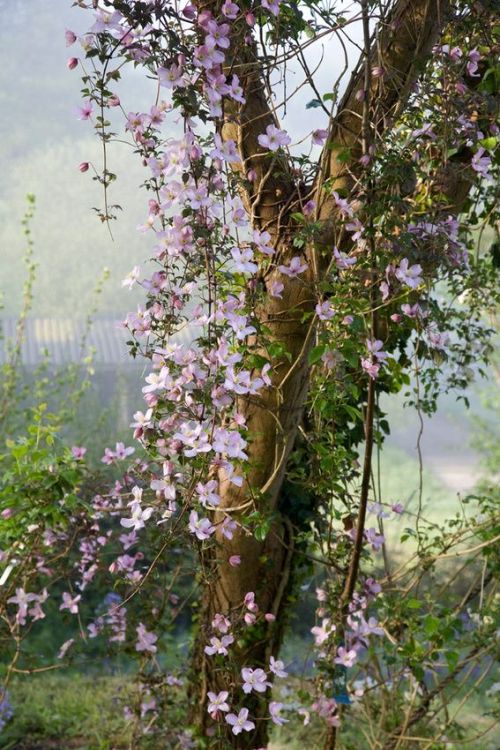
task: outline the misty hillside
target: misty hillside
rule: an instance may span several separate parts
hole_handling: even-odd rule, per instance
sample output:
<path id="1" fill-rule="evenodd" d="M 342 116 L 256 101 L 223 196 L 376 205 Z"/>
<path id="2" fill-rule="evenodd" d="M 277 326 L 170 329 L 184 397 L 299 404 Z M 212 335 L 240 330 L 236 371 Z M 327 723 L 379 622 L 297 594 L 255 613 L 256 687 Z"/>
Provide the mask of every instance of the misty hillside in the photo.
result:
<path id="1" fill-rule="evenodd" d="M 145 197 L 139 195 L 138 186 L 145 177 L 130 147 L 112 144 L 109 168 L 119 175 L 110 197 L 112 203 L 120 204 L 124 210 L 112 227 L 114 242 L 91 208 L 103 206 L 102 188 L 92 179 L 91 171 L 81 175 L 77 164 L 88 160 L 99 167 L 102 156 L 99 142 L 90 123 L 78 121 L 75 111 L 80 99 L 80 71 L 66 69 L 67 57 L 80 54 L 78 45 L 67 50 L 64 37 L 65 27 L 81 33 L 90 17 L 66 0 L 0 0 L 0 102 L 1 108 L 0 131 L 3 148 L 3 178 L 0 191 L 0 291 L 3 296 L 4 314 L 15 314 L 19 308 L 24 272 L 21 257 L 24 245 L 20 224 L 25 208 L 26 193 L 35 193 L 37 206 L 33 228 L 38 269 L 33 314 L 62 317 L 85 315 L 90 307 L 92 290 L 104 266 L 110 268 L 111 275 L 102 295 L 100 313 L 123 315 L 141 297 L 121 289 L 120 281 L 133 265 L 142 263 L 149 255 L 150 242 L 135 229 L 145 218 Z M 128 80 L 118 91 L 125 108 L 137 110 L 148 97 Z"/>

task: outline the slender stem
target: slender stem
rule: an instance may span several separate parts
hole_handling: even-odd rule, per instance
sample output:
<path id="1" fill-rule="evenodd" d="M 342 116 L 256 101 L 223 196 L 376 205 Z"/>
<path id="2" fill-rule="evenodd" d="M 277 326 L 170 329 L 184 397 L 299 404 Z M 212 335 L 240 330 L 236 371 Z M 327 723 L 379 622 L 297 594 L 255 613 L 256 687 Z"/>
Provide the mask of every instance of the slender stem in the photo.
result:
<path id="1" fill-rule="evenodd" d="M 375 386 L 374 379 L 370 378 L 368 389 L 367 405 L 365 423 L 365 450 L 359 508 L 356 527 L 356 535 L 347 577 L 341 600 L 342 609 L 346 607 L 353 595 L 359 570 L 359 564 L 363 545 L 366 514 L 370 486 L 373 446 L 373 426 L 374 420 Z"/>

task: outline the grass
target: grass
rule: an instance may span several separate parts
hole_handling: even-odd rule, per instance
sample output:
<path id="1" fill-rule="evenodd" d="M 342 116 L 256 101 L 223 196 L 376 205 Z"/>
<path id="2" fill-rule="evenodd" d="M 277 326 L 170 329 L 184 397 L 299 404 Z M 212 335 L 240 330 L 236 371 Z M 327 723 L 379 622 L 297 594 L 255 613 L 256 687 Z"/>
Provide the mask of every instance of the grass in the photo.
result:
<path id="1" fill-rule="evenodd" d="M 14 718 L 0 736 L 0 747 L 4 750 L 41 748 L 77 748 L 81 750 L 115 750 L 128 747 L 128 733 L 122 710 L 129 692 L 124 677 L 68 675 L 50 675 L 46 674 L 15 679 L 9 688 L 10 700 L 14 709 Z"/>
<path id="2" fill-rule="evenodd" d="M 130 738 L 123 714 L 123 707 L 128 701 L 131 690 L 124 676 L 98 677 L 75 674 L 59 675 L 44 674 L 15 680 L 9 690 L 15 713 L 13 720 L 0 736 L 0 749 L 5 750 L 124 750 L 129 747 Z M 451 741 L 446 750 L 498 750 L 498 738 L 493 731 L 476 739 L 466 740 L 486 732 L 492 723 L 491 713 L 492 701 L 481 694 L 471 695 L 464 706 L 452 701 L 449 706 L 450 715 L 458 710 L 457 719 L 465 731 L 464 740 L 456 745 Z M 291 717 L 290 722 L 274 731 L 268 750 L 312 750 L 322 746 L 322 729 L 314 715 L 309 726 L 304 727 L 300 719 Z M 368 748 L 361 730 L 366 727 L 364 718 L 354 704 L 344 721 L 338 750 L 364 750 Z M 285 703 L 289 702 L 291 696 L 275 697 Z M 413 745 L 405 744 L 404 750 L 413 749 Z M 431 747 L 443 749 L 443 744 Z"/>

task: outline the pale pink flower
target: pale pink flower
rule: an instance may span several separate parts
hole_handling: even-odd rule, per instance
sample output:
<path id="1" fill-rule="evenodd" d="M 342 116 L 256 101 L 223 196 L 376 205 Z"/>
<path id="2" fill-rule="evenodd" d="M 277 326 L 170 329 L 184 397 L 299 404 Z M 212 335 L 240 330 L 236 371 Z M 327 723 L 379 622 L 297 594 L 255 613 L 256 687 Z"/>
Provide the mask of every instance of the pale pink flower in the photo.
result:
<path id="1" fill-rule="evenodd" d="M 245 248 L 241 249 L 236 247 L 231 250 L 231 254 L 234 262 L 234 270 L 243 273 L 255 273 L 258 269 L 258 265 L 254 262 L 254 256 L 251 248 Z"/>
<path id="2" fill-rule="evenodd" d="M 262 0 L 262 7 L 266 9 L 276 17 L 279 15 L 279 8 L 281 0 Z"/>
<path id="3" fill-rule="evenodd" d="M 249 592 L 245 595 L 244 599 L 244 603 L 247 608 L 250 612 L 257 612 L 258 610 L 258 606 L 256 602 L 255 601 L 255 596 L 254 592 Z"/>
<path id="4" fill-rule="evenodd" d="M 76 42 L 77 38 L 76 34 L 72 31 L 68 29 L 67 28 L 65 32 L 66 46 L 68 47 L 72 45 Z"/>
<path id="5" fill-rule="evenodd" d="M 341 252 L 335 247 L 334 248 L 333 253 L 335 260 L 336 267 L 340 270 L 346 270 L 356 264 L 357 260 L 356 258 L 347 256 L 346 254 Z"/>
<path id="6" fill-rule="evenodd" d="M 157 647 L 155 644 L 159 637 L 153 633 L 147 631 L 144 625 L 140 623 L 136 630 L 138 636 L 135 647 L 136 651 L 140 652 L 145 651 L 152 653 L 156 653 Z"/>
<path id="7" fill-rule="evenodd" d="M 415 264 L 409 267 L 409 262 L 407 258 L 403 258 L 395 271 L 395 275 L 398 279 L 400 281 L 415 290 L 422 282 L 421 274 L 422 272 L 422 268 L 419 264 Z"/>
<path id="8" fill-rule="evenodd" d="M 227 617 L 220 613 L 216 613 L 211 623 L 213 628 L 224 634 L 228 633 L 230 626 L 230 622 Z"/>
<path id="9" fill-rule="evenodd" d="M 88 120 L 92 116 L 94 109 L 91 100 L 87 100 L 82 104 L 84 105 L 77 108 L 78 114 L 78 119 L 83 120 Z"/>
<path id="10" fill-rule="evenodd" d="M 59 608 L 60 611 L 66 609 L 72 614 L 78 614 L 78 603 L 81 599 L 81 594 L 73 597 L 67 592 L 63 592 L 62 597 L 63 601 Z"/>
<path id="11" fill-rule="evenodd" d="M 267 126 L 265 134 L 260 134 L 258 137 L 258 142 L 263 148 L 267 148 L 271 151 L 277 151 L 278 149 L 291 143 L 291 139 L 287 132 L 278 128 L 273 124 Z"/>
<path id="12" fill-rule="evenodd" d="M 284 668 L 284 662 L 280 660 L 276 660 L 272 655 L 270 658 L 270 663 L 269 667 L 270 671 L 278 677 L 283 678 L 287 677 L 288 675 Z"/>
<path id="13" fill-rule="evenodd" d="M 199 518 L 198 513 L 194 510 L 190 512 L 188 525 L 189 531 L 197 537 L 201 541 L 207 540 L 215 532 L 216 528 L 210 521 L 208 518 Z"/>
<path id="14" fill-rule="evenodd" d="M 353 666 L 357 659 L 357 653 L 354 649 L 348 650 L 341 646 L 337 650 L 337 655 L 334 660 L 335 663 L 343 666 L 348 668 Z"/>
<path id="15" fill-rule="evenodd" d="M 72 455 L 75 460 L 82 460 L 87 452 L 87 448 L 78 446 L 72 446 L 71 451 Z"/>
<path id="16" fill-rule="evenodd" d="M 134 501 L 131 505 L 131 518 L 121 518 L 120 523 L 124 528 L 131 528 L 135 531 L 145 527 L 145 521 L 149 520 L 154 510 L 152 507 L 142 509 L 140 502 Z"/>
<path id="17" fill-rule="evenodd" d="M 242 687 L 244 692 L 248 694 L 253 691 L 258 692 L 265 692 L 268 687 L 271 687 L 271 683 L 267 680 L 267 674 L 260 668 L 253 669 L 251 668 L 242 668 L 241 673 L 243 683 Z"/>
<path id="18" fill-rule="evenodd" d="M 279 281 L 273 280 L 270 284 L 269 292 L 271 296 L 281 299 L 282 297 L 282 293 L 284 289 L 284 284 Z"/>
<path id="19" fill-rule="evenodd" d="M 315 311 L 317 315 L 320 320 L 327 321 L 331 320 L 334 316 L 336 311 L 328 300 L 324 300 L 326 301 L 316 304 Z"/>
<path id="20" fill-rule="evenodd" d="M 493 179 L 492 178 L 489 172 L 492 164 L 492 159 L 488 156 L 483 156 L 485 149 L 481 146 L 474 155 L 471 162 L 471 165 L 474 171 L 489 180 Z"/>
<path id="21" fill-rule="evenodd" d="M 140 276 L 140 268 L 137 264 L 126 276 L 121 283 L 122 287 L 126 287 L 131 290 L 132 288 L 138 280 Z"/>
<path id="22" fill-rule="evenodd" d="M 228 691 L 222 691 L 217 694 L 209 691 L 207 694 L 208 698 L 208 705 L 207 710 L 215 720 L 218 711 L 225 712 L 229 711 L 229 704 L 227 703 L 227 699 L 229 695 Z"/>
<path id="23" fill-rule="evenodd" d="M 323 619 L 321 626 L 315 626 L 311 628 L 311 632 L 314 636 L 316 645 L 321 645 L 328 639 L 329 635 L 335 631 L 335 626 L 331 623 L 330 619 Z"/>
<path id="24" fill-rule="evenodd" d="M 239 12 L 239 6 L 231 0 L 225 0 L 222 6 L 221 11 L 224 16 L 229 19 L 234 20 L 238 16 Z"/>
<path id="25" fill-rule="evenodd" d="M 278 266 L 278 270 L 283 274 L 291 278 L 294 278 L 308 269 L 308 263 L 301 263 L 301 258 L 298 256 L 293 256 L 288 266 L 282 265 Z"/>
<path id="26" fill-rule="evenodd" d="M 232 726 L 232 731 L 234 735 L 238 735 L 243 731 L 250 731 L 254 729 L 255 725 L 252 721 L 248 720 L 248 716 L 249 712 L 247 708 L 242 708 L 238 715 L 231 713 L 226 716 L 226 722 Z"/>
<path id="27" fill-rule="evenodd" d="M 322 146 L 328 136 L 328 130 L 322 129 L 315 129 L 312 134 L 312 140 L 313 144 L 317 145 Z"/>
<path id="28" fill-rule="evenodd" d="M 234 639 L 232 635 L 225 635 L 220 638 L 216 636 L 210 637 L 210 645 L 205 646 L 204 651 L 207 655 L 213 655 L 217 654 L 227 656 L 228 652 L 227 647 L 233 643 Z"/>
<path id="29" fill-rule="evenodd" d="M 362 368 L 373 380 L 377 377 L 380 369 L 380 365 L 372 360 L 365 358 L 361 358 L 361 364 Z"/>
<path id="30" fill-rule="evenodd" d="M 272 721 L 275 725 L 282 726 L 290 720 L 284 719 L 281 715 L 280 717 L 280 712 L 283 708 L 283 704 L 278 702 L 272 701 L 269 705 L 270 716 Z"/>

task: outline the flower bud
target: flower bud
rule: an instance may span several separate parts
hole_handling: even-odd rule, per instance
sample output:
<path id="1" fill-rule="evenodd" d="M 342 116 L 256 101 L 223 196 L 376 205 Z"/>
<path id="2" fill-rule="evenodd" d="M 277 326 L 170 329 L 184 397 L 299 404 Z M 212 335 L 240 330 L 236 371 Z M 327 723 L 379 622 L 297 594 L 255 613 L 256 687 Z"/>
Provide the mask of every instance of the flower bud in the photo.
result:
<path id="1" fill-rule="evenodd" d="M 190 3 L 183 8 L 182 13 L 184 17 L 190 20 L 194 19 L 196 15 L 196 11 L 194 6 Z"/>
<path id="2" fill-rule="evenodd" d="M 118 96 L 116 95 L 112 95 L 108 100 L 108 105 L 111 107 L 115 107 L 120 106 L 120 100 Z"/>
<path id="3" fill-rule="evenodd" d="M 70 70 L 72 70 L 77 67 L 78 63 L 78 59 L 73 57 L 71 58 L 69 58 L 67 62 L 67 68 Z"/>
<path id="4" fill-rule="evenodd" d="M 384 77 L 386 73 L 385 69 L 381 66 L 373 66 L 371 72 L 373 77 L 376 78 L 382 78 Z"/>
<path id="5" fill-rule="evenodd" d="M 89 167 L 89 163 L 87 162 L 82 162 L 81 164 L 80 162 L 79 168 L 78 166 L 80 172 L 84 173 L 84 172 L 88 171 Z"/>

